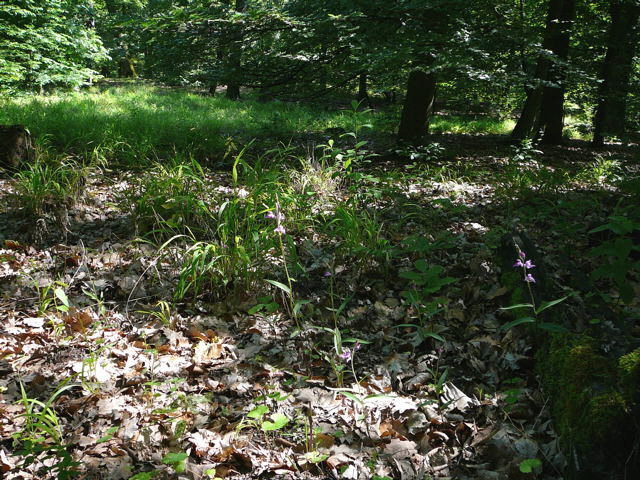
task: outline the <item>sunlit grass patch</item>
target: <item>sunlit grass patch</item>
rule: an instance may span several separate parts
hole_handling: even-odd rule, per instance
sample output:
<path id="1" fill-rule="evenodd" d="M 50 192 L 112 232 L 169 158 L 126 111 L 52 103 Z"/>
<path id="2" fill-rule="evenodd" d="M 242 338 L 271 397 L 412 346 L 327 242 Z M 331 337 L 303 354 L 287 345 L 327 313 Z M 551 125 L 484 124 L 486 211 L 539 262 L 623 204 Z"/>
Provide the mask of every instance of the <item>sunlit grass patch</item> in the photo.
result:
<path id="1" fill-rule="evenodd" d="M 433 133 L 473 134 L 485 134 L 504 135 L 509 134 L 515 125 L 514 121 L 510 119 L 502 119 L 490 117 L 481 117 L 479 118 L 460 115 L 435 115 L 431 122 L 430 128 Z"/>
<path id="2" fill-rule="evenodd" d="M 354 122 L 363 123 L 373 121 L 374 113 L 361 111 L 356 114 L 338 109 L 330 111 L 297 104 L 276 101 L 258 102 L 250 97 L 237 102 L 219 96 L 211 97 L 185 91 L 175 91 L 149 86 L 112 87 L 102 92 L 96 90 L 47 96 L 22 97 L 13 99 L 0 99 L 0 124 L 25 124 L 36 137 L 48 136 L 51 147 L 61 152 L 85 155 L 98 147 L 110 160 L 133 166 L 143 164 L 150 160 L 173 157 L 176 153 L 185 156 L 190 155 L 202 161 L 219 162 L 225 157 L 227 139 L 231 137 L 243 144 L 253 138 L 277 139 L 286 140 L 301 134 L 324 134 L 328 128 L 340 128 L 350 132 Z"/>

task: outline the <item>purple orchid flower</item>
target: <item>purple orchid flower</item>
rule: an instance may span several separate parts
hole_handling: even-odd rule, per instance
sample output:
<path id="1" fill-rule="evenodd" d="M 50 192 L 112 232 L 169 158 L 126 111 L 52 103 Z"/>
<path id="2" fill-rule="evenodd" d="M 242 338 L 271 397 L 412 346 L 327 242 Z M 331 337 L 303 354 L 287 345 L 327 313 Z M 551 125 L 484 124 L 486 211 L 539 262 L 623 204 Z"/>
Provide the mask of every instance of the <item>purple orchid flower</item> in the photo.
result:
<path id="1" fill-rule="evenodd" d="M 350 349 L 345 347 L 344 349 L 343 347 L 343 351 L 339 356 L 346 362 L 350 361 L 352 357 L 352 353 Z"/>

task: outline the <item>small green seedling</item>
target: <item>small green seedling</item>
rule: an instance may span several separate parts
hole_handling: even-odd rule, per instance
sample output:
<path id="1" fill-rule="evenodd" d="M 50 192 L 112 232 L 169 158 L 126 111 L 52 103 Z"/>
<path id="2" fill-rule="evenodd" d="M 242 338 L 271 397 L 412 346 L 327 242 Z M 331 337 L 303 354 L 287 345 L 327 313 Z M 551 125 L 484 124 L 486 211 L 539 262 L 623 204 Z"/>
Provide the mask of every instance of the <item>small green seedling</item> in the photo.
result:
<path id="1" fill-rule="evenodd" d="M 526 459 L 521 462 L 519 466 L 520 471 L 525 474 L 532 473 L 536 468 L 540 468 L 542 464 L 542 463 L 539 459 L 535 458 L 529 458 L 531 459 Z"/>
<path id="2" fill-rule="evenodd" d="M 188 454 L 184 452 L 169 452 L 162 460 L 163 463 L 172 466 L 176 473 L 183 473 L 186 469 L 186 459 L 188 458 Z"/>

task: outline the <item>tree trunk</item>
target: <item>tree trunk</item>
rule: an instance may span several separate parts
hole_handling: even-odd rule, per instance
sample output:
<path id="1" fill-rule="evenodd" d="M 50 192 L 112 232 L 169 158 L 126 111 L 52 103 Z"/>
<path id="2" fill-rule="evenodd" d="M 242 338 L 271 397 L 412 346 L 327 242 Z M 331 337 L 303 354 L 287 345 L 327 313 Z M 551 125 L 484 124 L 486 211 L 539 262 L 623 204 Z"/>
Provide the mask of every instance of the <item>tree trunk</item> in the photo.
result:
<path id="1" fill-rule="evenodd" d="M 121 58 L 118 63 L 118 73 L 119 77 L 124 78 L 137 78 L 137 73 L 135 67 L 131 58 L 127 56 L 128 57 Z"/>
<path id="2" fill-rule="evenodd" d="M 640 15 L 640 4 L 633 0 L 612 0 L 610 6 L 611 21 L 607 46 L 607 51 L 602 68 L 602 81 L 599 91 L 598 103 L 593 122 L 594 132 L 592 145 L 599 146 L 604 143 L 604 137 L 611 135 L 619 137 L 624 136 L 625 130 L 627 99 L 629 91 L 629 83 L 632 70 L 638 31 L 638 22 Z"/>
<path id="3" fill-rule="evenodd" d="M 364 72 L 359 75 L 358 90 L 357 97 L 357 101 L 361 104 L 365 103 L 369 107 L 371 107 L 370 97 L 369 99 L 367 84 L 368 76 L 366 72 Z"/>
<path id="4" fill-rule="evenodd" d="M 512 139 L 518 141 L 533 137 L 539 126 L 540 120 L 540 108 L 542 97 L 542 87 L 538 86 L 529 89 L 526 100 L 519 118 L 511 134 Z M 541 60 L 538 65 L 540 66 L 542 62 Z"/>
<path id="5" fill-rule="evenodd" d="M 537 63 L 532 84 L 527 89 L 527 97 L 519 119 L 511 135 L 514 140 L 521 140 L 535 137 L 541 127 L 545 128 L 549 121 L 555 126 L 551 129 L 557 133 L 557 116 L 553 116 L 557 112 L 558 96 L 548 92 L 545 97 L 543 84 L 554 74 L 559 80 L 562 76 L 561 70 L 556 70 L 558 62 L 549 58 L 548 53 L 540 55 Z M 543 52 L 551 52 L 558 60 L 566 60 L 568 52 L 568 43 L 575 7 L 575 0 L 549 0 L 546 24 L 542 47 Z M 562 108 L 560 118 L 560 133 L 562 129 Z M 543 104 L 547 105 L 543 119 Z M 563 102 L 564 96 L 563 90 L 560 96 Z"/>
<path id="6" fill-rule="evenodd" d="M 0 167 L 5 168 L 10 170 L 14 170 L 18 168 L 20 164 L 32 158 L 34 153 L 30 134 L 24 126 L 20 125 L 0 125 Z"/>
<path id="7" fill-rule="evenodd" d="M 240 97 L 240 88 L 239 84 L 235 83 L 231 83 L 227 85 L 226 92 L 226 97 L 229 99 L 234 100 L 238 100 Z"/>
<path id="8" fill-rule="evenodd" d="M 566 75 L 566 69 L 564 65 L 568 59 L 570 38 L 575 16 L 575 0 L 564 0 L 559 20 L 558 28 L 553 30 L 552 51 L 558 60 L 552 64 L 549 73 L 548 81 L 553 83 L 544 86 L 540 113 L 541 127 L 543 131 L 542 143 L 556 145 L 562 143 L 562 136 L 564 120 L 564 99 Z"/>
<path id="9" fill-rule="evenodd" d="M 410 73 L 407 86 L 407 91 L 401 117 L 398 134 L 398 140 L 405 141 L 416 144 L 420 144 L 428 130 L 429 117 L 433 110 L 437 84 L 435 73 L 426 73 L 421 70 L 415 70 Z"/>
<path id="10" fill-rule="evenodd" d="M 226 93 L 226 97 L 233 100 L 240 99 L 241 71 L 241 59 L 243 36 L 242 26 L 234 26 L 233 38 L 229 54 L 226 74 L 228 79 Z M 238 12 L 244 12 L 246 8 L 246 0 L 235 0 L 235 10 Z"/>

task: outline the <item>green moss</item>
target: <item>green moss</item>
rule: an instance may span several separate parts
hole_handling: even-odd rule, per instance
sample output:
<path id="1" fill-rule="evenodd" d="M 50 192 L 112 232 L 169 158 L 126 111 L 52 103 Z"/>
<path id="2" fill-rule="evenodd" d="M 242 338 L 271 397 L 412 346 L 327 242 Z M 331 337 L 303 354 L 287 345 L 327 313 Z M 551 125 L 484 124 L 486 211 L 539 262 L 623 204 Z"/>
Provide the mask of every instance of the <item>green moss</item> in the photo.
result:
<path id="1" fill-rule="evenodd" d="M 640 348 L 639 348 L 621 357 L 618 363 L 618 371 L 620 383 L 626 399 L 629 401 L 640 401 Z"/>
<path id="2" fill-rule="evenodd" d="M 539 364 L 544 385 L 552 397 L 553 412 L 558 429 L 564 444 L 570 448 L 586 449 L 605 444 L 607 439 L 606 429 L 599 429 L 599 419 L 594 418 L 591 410 L 604 406 L 615 385 L 616 373 L 612 362 L 596 350 L 596 340 L 588 336 L 567 334 L 554 337 Z M 606 415 L 607 419 L 611 420 L 611 415 Z M 595 399 L 599 400 L 592 404 Z"/>
<path id="3" fill-rule="evenodd" d="M 612 391 L 607 393 L 595 396 L 589 401 L 588 406 L 587 419 L 583 422 L 585 429 L 579 432 L 578 438 L 583 447 L 589 446 L 594 439 L 601 443 L 604 439 L 609 443 L 608 447 L 610 448 L 612 443 L 617 443 L 616 439 L 612 439 L 611 431 L 614 430 L 618 439 L 623 436 L 618 428 L 624 428 L 625 420 L 627 413 L 627 405 L 621 393 L 616 391 Z"/>
<path id="4" fill-rule="evenodd" d="M 635 426 L 637 422 L 633 417 L 634 406 L 639 399 L 638 388 L 640 384 L 640 348 L 617 359 L 602 351 L 598 340 L 586 334 L 580 335 L 570 333 L 554 335 L 538 353 L 538 367 L 544 386 L 550 397 L 555 424 L 563 447 L 566 453 L 579 459 L 580 468 L 574 472 L 567 472 L 569 478 L 606 478 L 607 473 L 624 465 L 629 456 L 630 446 L 634 444 L 636 436 Z M 584 473 L 591 472 L 592 477 Z"/>

